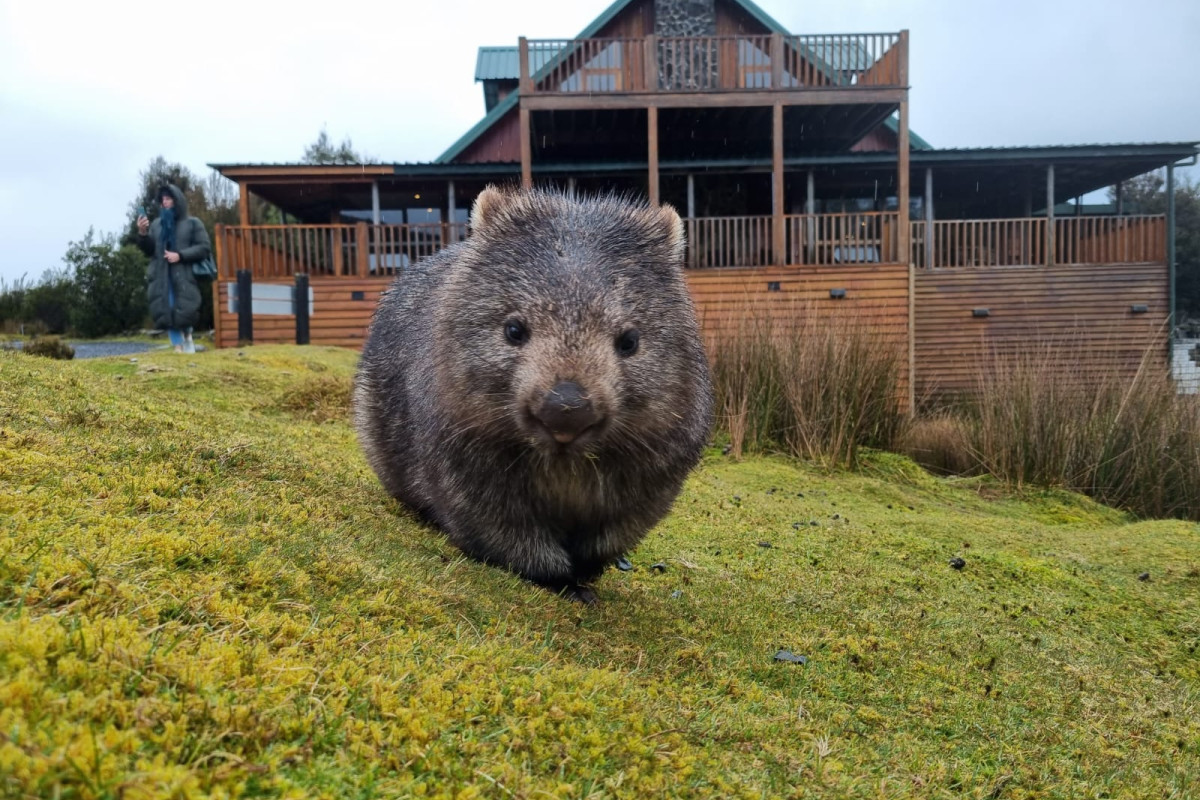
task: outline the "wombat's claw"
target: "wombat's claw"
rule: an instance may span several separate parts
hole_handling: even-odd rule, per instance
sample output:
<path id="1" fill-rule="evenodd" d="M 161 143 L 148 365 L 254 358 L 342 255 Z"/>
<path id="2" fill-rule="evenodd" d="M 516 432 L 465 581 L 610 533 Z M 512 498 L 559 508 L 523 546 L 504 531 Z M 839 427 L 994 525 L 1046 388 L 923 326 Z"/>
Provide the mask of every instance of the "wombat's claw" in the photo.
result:
<path id="1" fill-rule="evenodd" d="M 597 596 L 591 587 L 580 584 L 573 584 L 565 587 L 561 593 L 564 597 L 589 606 L 597 605 L 599 601 Z"/>

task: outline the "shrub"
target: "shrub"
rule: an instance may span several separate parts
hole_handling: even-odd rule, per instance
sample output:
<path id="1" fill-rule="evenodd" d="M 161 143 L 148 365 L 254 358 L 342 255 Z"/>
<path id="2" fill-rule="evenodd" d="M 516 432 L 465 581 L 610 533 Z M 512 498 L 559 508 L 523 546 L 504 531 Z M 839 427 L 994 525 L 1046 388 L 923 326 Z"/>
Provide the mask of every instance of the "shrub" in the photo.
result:
<path id="1" fill-rule="evenodd" d="M 966 475 L 978 470 L 978 460 L 971 443 L 972 427 L 961 415 L 950 412 L 942 412 L 934 415 L 913 420 L 905 429 L 898 442 L 898 450 L 931 472 L 943 475 Z"/>
<path id="2" fill-rule="evenodd" d="M 145 277 L 148 258 L 134 246 L 116 247 L 116 238 L 110 235 L 97 240 L 91 230 L 84 239 L 70 244 L 64 260 L 73 268 L 77 294 L 71 317 L 72 325 L 82 336 L 95 337 L 115 334 L 141 327 L 148 313 Z"/>
<path id="3" fill-rule="evenodd" d="M 56 336 L 47 336 L 43 337 L 35 337 L 26 342 L 22 351 L 30 355 L 62 360 L 70 360 L 74 358 L 75 352 L 73 348 Z"/>
<path id="4" fill-rule="evenodd" d="M 735 325 L 707 338 L 713 368 L 719 423 L 730 435 L 731 451 L 738 458 L 745 452 L 779 450 L 832 465 L 855 466 L 860 446 L 887 448 L 895 443 L 904 418 L 901 391 L 903 367 L 902 350 L 867 325 L 861 325 L 844 317 L 821 316 L 810 307 L 746 303 L 737 305 L 728 318 L 736 320 Z"/>
<path id="5" fill-rule="evenodd" d="M 39 283 L 29 288 L 24 295 L 21 316 L 26 322 L 39 323 L 46 333 L 61 334 L 67 331 L 70 321 L 72 308 L 76 298 L 76 287 L 69 273 L 65 271 L 48 271 Z"/>
<path id="6" fill-rule="evenodd" d="M 1144 516 L 1200 519 L 1200 397 L 1179 394 L 1165 362 L 1161 340 L 1148 343 L 1140 361 L 1130 366 L 1117 355 L 1094 355 L 1110 351 L 1103 347 L 1082 355 L 1076 342 L 1085 340 L 1072 336 L 1038 343 L 1004 356 L 994 357 L 980 373 L 975 392 L 955 423 L 965 429 L 976 468 L 1014 485 L 1058 486 L 1085 493 L 1100 501 Z"/>

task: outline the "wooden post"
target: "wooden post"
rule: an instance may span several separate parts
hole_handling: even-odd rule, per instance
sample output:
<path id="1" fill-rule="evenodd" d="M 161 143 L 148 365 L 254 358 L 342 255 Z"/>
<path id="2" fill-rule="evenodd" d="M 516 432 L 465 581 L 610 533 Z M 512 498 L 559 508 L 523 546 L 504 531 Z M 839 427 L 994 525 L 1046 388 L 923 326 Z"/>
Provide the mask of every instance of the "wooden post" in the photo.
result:
<path id="1" fill-rule="evenodd" d="M 908 100 L 908 30 L 901 30 L 898 43 L 900 48 L 899 71 L 900 84 L 904 93 L 900 102 L 898 126 L 898 203 L 899 219 L 898 245 L 901 257 L 908 266 L 908 412 L 915 415 L 915 266 L 912 259 L 909 199 L 910 165 L 910 146 Z"/>
<path id="2" fill-rule="evenodd" d="M 691 219 L 695 217 L 695 208 L 694 175 L 690 172 L 687 176 L 687 218 Z"/>
<path id="3" fill-rule="evenodd" d="M 457 212 L 456 197 L 456 188 L 453 180 L 447 181 L 447 205 L 448 227 L 449 236 L 443 241 L 447 245 L 457 240 L 456 216 Z"/>
<path id="4" fill-rule="evenodd" d="M 1075 202 L 1075 216 L 1078 217 L 1082 216 L 1082 195 L 1076 197 Z"/>
<path id="5" fill-rule="evenodd" d="M 660 90 L 658 61 L 657 54 L 658 48 L 656 35 L 650 34 L 644 38 L 643 58 L 645 65 L 643 72 L 643 80 L 644 86 L 638 88 L 653 92 Z"/>
<path id="6" fill-rule="evenodd" d="M 521 165 L 522 171 L 522 186 L 526 189 L 532 188 L 532 167 L 531 162 L 532 154 L 531 150 L 532 146 L 530 124 L 530 110 L 521 104 L 519 111 Z"/>
<path id="7" fill-rule="evenodd" d="M 1052 266 L 1055 262 L 1055 225 L 1054 208 L 1055 204 L 1054 171 L 1054 164 L 1048 164 L 1046 174 L 1046 251 L 1045 258 L 1047 266 Z"/>
<path id="8" fill-rule="evenodd" d="M 252 276 L 250 270 L 244 269 L 238 269 L 236 276 L 237 301 L 235 307 L 238 317 L 238 342 L 239 346 L 252 344 L 253 340 Z"/>
<path id="9" fill-rule="evenodd" d="M 815 262 L 816 243 L 815 238 L 816 234 L 815 217 L 815 175 L 813 170 L 809 169 L 807 173 L 806 200 L 805 206 L 806 224 L 805 238 L 806 242 L 807 263 L 811 264 Z"/>
<path id="10" fill-rule="evenodd" d="M 527 96 L 535 90 L 532 81 L 530 73 L 529 50 L 528 41 L 526 37 L 522 36 L 519 40 L 519 91 L 523 96 Z"/>
<path id="11" fill-rule="evenodd" d="M 378 181 L 372 181 L 372 219 L 374 225 L 381 225 L 381 209 L 379 188 Z"/>
<path id="12" fill-rule="evenodd" d="M 245 183 L 239 183 L 239 224 L 244 227 L 250 225 L 249 189 Z"/>
<path id="13" fill-rule="evenodd" d="M 658 111 L 657 107 L 652 106 L 647 109 L 648 119 L 648 158 L 649 164 L 648 185 L 649 201 L 652 206 L 656 206 L 660 203 L 659 182 L 658 122 Z"/>
<path id="14" fill-rule="evenodd" d="M 933 254 L 934 235 L 933 231 L 934 227 L 933 182 L 932 168 L 926 168 L 925 177 L 925 269 L 932 270 L 934 261 Z"/>
<path id="15" fill-rule="evenodd" d="M 783 64 L 784 58 L 783 35 L 777 32 L 771 35 L 770 43 L 771 83 L 771 89 L 778 91 L 783 88 Z"/>
<path id="16" fill-rule="evenodd" d="M 568 193 L 570 197 L 575 198 L 577 190 L 576 179 L 573 175 L 568 178 Z"/>
<path id="17" fill-rule="evenodd" d="M 356 245 L 356 272 L 359 277 L 367 277 L 369 274 L 369 262 L 370 232 L 366 223 L 360 221 L 355 225 Z"/>
<path id="18" fill-rule="evenodd" d="M 297 345 L 308 345 L 310 341 L 310 325 L 308 296 L 309 292 L 309 278 L 307 274 L 297 272 L 294 277 L 293 298 L 293 308 L 295 319 L 295 341 Z"/>
<path id="19" fill-rule="evenodd" d="M 772 174 L 772 251 L 774 255 L 774 264 L 778 266 L 786 265 L 788 261 L 785 246 L 786 241 L 784 225 L 784 175 L 783 171 L 784 151 L 783 126 L 783 103 L 776 102 L 773 107 L 773 129 L 772 133 L 773 149 Z"/>
<path id="20" fill-rule="evenodd" d="M 1120 216 L 1123 215 L 1123 182 L 1117 182 L 1115 188 L 1116 215 Z"/>
<path id="21" fill-rule="evenodd" d="M 897 193 L 899 220 L 898 242 L 899 256 L 903 263 L 912 263 L 911 250 L 910 200 L 910 149 L 908 123 L 907 91 L 905 99 L 901 101 L 898 131 L 898 189 Z"/>
<path id="22" fill-rule="evenodd" d="M 1176 214 L 1174 164 L 1168 164 L 1166 170 L 1166 200 L 1167 204 L 1166 213 L 1167 235 L 1166 250 L 1169 279 L 1168 331 L 1168 359 L 1173 358 L 1173 344 L 1175 324 L 1176 284 Z M 1168 364 L 1174 363 L 1169 360 Z"/>

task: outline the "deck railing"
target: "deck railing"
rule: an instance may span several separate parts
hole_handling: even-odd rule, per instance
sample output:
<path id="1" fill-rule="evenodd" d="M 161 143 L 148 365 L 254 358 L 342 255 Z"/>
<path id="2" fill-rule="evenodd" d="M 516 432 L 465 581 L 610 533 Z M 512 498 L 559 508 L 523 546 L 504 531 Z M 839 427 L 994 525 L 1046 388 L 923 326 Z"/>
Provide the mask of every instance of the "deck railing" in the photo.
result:
<path id="1" fill-rule="evenodd" d="M 848 88 L 901 88 L 906 84 L 907 38 L 900 33 L 787 36 L 780 34 L 719 36 L 568 39 L 519 39 L 520 83 L 523 94 L 580 94 L 680 92 L 705 92 L 749 89 Z"/>
<path id="2" fill-rule="evenodd" d="M 804 215 L 785 215 L 787 250 L 787 264 L 792 265 L 827 265 L 853 263 L 894 263 L 897 259 L 899 216 L 897 212 L 864 212 L 856 213 Z"/>
<path id="3" fill-rule="evenodd" d="M 1165 261 L 1165 217 L 1161 215 L 1124 215 L 1120 216 L 1092 216 L 1059 218 L 1049 227 L 1046 218 L 917 221 L 912 223 L 912 261 L 919 268 L 961 268 L 1060 264 L 1149 263 Z"/>
<path id="4" fill-rule="evenodd" d="M 765 216 L 696 217 L 686 220 L 688 246 L 687 267 L 696 269 L 709 268 L 767 266 L 772 264 L 772 218 Z"/>
<path id="5" fill-rule="evenodd" d="M 1058 218 L 1051 227 L 1044 218 L 918 221 L 911 223 L 912 261 L 919 270 L 928 267 L 956 269 L 1057 264 L 1164 263 L 1166 256 L 1166 221 L 1163 215 Z M 233 279 L 238 269 L 248 269 L 256 279 L 291 279 L 295 273 L 332 277 L 395 276 L 419 260 L 467 237 L 466 224 L 373 225 L 364 222 L 346 225 L 217 226 L 218 268 L 222 279 Z M 688 248 L 686 264 L 691 269 L 774 266 L 828 266 L 900 262 L 897 212 L 844 213 L 784 216 L 784 257 L 779 259 L 773 251 L 774 218 L 767 216 L 733 216 L 685 219 Z"/>
<path id="6" fill-rule="evenodd" d="M 255 278 L 289 278 L 298 273 L 330 277 L 391 275 L 465 237 L 468 227 L 462 223 L 375 225 L 363 222 L 354 224 L 238 226 L 217 226 L 218 266 L 221 277 L 232 279 L 238 269 L 249 269 Z"/>

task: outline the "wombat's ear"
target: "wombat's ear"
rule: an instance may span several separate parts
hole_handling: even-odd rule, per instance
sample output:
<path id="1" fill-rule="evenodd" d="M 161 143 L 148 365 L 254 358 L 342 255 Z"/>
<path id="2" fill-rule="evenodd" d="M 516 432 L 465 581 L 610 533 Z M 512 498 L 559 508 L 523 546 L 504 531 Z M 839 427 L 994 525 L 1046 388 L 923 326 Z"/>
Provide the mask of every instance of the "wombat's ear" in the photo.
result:
<path id="1" fill-rule="evenodd" d="M 515 195 L 504 191 L 493 185 L 489 184 L 480 194 L 475 201 L 470 214 L 470 227 L 474 233 L 484 229 L 497 220 L 502 213 L 503 209 L 515 199 Z"/>
<path id="2" fill-rule="evenodd" d="M 670 249 L 674 261 L 679 264 L 683 263 L 686 252 L 686 245 L 684 224 L 674 207 L 669 204 L 662 204 L 657 210 L 657 222 L 665 228 L 666 232 L 667 245 Z"/>

